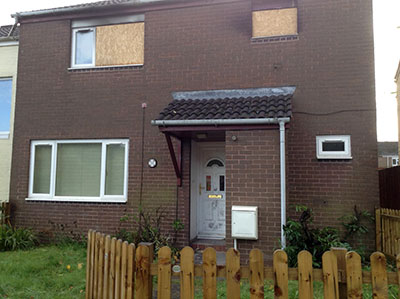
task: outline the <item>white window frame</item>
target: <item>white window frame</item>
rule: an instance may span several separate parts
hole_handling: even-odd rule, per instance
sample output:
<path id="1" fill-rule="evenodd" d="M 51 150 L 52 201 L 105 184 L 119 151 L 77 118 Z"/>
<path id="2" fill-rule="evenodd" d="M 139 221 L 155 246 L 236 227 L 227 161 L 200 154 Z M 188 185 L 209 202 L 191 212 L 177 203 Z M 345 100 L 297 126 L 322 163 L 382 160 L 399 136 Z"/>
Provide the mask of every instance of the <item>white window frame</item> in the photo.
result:
<path id="1" fill-rule="evenodd" d="M 316 154 L 318 159 L 352 159 L 351 152 L 351 139 L 350 135 L 327 135 L 323 136 L 316 136 Z M 343 152 L 333 151 L 323 151 L 323 143 L 327 141 L 331 141 L 344 142 L 345 147 Z"/>
<path id="2" fill-rule="evenodd" d="M 71 60 L 71 66 L 72 68 L 93 67 L 95 66 L 96 56 L 96 27 L 83 27 L 85 28 L 80 28 L 72 29 L 72 39 Z M 92 59 L 92 63 L 90 64 L 77 64 L 75 63 L 76 53 L 76 33 L 80 31 L 86 31 L 88 30 L 93 31 L 93 36 Z"/>
<path id="3" fill-rule="evenodd" d="M 127 202 L 128 175 L 129 139 L 104 139 L 98 140 L 50 140 L 32 141 L 31 144 L 30 169 L 29 184 L 29 196 L 26 200 L 54 201 L 77 202 L 102 202 L 123 203 Z M 100 193 L 100 197 L 70 196 L 55 196 L 55 188 L 57 160 L 57 152 L 58 144 L 69 144 L 84 143 L 97 143 L 102 145 L 101 160 L 101 172 Z M 105 182 L 106 178 L 105 176 L 107 153 L 107 146 L 113 144 L 123 144 L 125 148 L 124 183 L 123 191 L 123 195 L 105 195 Z M 50 190 L 49 194 L 45 194 L 33 193 L 33 185 L 35 161 L 35 151 L 37 145 L 48 145 L 52 146 L 51 168 L 50 181 Z"/>

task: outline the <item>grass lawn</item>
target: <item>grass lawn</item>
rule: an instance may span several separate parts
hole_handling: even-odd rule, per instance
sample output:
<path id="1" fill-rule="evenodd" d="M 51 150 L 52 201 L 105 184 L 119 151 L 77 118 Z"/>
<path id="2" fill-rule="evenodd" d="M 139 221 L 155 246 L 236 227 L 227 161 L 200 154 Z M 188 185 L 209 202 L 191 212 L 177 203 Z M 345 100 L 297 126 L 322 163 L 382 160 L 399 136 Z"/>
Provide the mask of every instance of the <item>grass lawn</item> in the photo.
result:
<path id="1" fill-rule="evenodd" d="M 0 252 L 0 298 L 19 298 L 84 298 L 85 292 L 85 273 L 86 249 L 78 246 L 46 246 L 26 251 L 4 252 Z M 217 288 L 218 298 L 226 298 L 226 288 L 224 280 L 218 280 Z M 298 298 L 297 281 L 289 281 L 289 298 Z M 323 298 L 323 284 L 320 282 L 314 282 L 314 298 Z M 250 294 L 248 281 L 243 280 L 241 290 L 241 299 L 248 299 Z M 198 299 L 202 298 L 202 280 L 196 277 L 195 284 L 195 298 Z M 273 281 L 266 281 L 265 286 L 265 298 L 273 298 Z M 172 284 L 173 293 L 171 298 L 179 298 L 179 280 L 173 279 Z M 372 298 L 371 285 L 364 285 L 364 298 L 368 299 Z M 389 298 L 397 298 L 397 286 L 389 286 Z M 156 282 L 153 289 L 157 288 Z"/>
<path id="2" fill-rule="evenodd" d="M 84 298 L 85 284 L 86 249 L 78 246 L 46 246 L 26 251 L 0 252 L 0 298 Z"/>

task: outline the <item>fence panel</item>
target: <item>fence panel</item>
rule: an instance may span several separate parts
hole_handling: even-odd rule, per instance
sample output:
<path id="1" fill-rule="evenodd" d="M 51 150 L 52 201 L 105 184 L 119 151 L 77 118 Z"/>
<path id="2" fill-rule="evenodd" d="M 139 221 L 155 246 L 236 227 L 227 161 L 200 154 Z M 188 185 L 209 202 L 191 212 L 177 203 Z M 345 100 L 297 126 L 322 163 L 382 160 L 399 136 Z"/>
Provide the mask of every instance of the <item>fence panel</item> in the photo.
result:
<path id="1" fill-rule="evenodd" d="M 376 228 L 376 244 L 377 250 L 382 252 L 394 259 L 400 251 L 400 210 L 395 210 L 389 209 L 381 208 L 376 210 L 375 214 Z"/>
<path id="2" fill-rule="evenodd" d="M 226 254 L 226 266 L 216 266 L 216 251 L 208 247 L 203 253 L 203 263 L 199 265 L 194 265 L 194 252 L 192 248 L 186 247 L 181 251 L 180 268 L 179 273 L 172 272 L 171 263 L 171 249 L 165 246 L 158 253 L 158 263 L 153 264 L 150 258 L 151 251 L 149 246 L 139 246 L 136 250 L 134 245 L 90 230 L 88 235 L 86 285 L 86 299 L 99 298 L 123 298 L 132 299 L 135 292 L 135 298 L 142 299 L 151 298 L 150 276 L 157 276 L 158 284 L 158 298 L 165 299 L 171 299 L 171 284 L 172 276 L 180 276 L 181 299 L 194 299 L 194 283 L 195 277 L 203 278 L 203 298 L 217 298 L 217 278 L 226 278 L 226 298 L 233 299 L 240 298 L 240 283 L 242 278 L 249 279 L 250 289 L 250 298 L 264 298 L 265 280 L 274 280 L 275 298 L 288 298 L 289 291 L 288 286 L 288 280 L 298 280 L 298 293 L 300 299 L 308 299 L 313 298 L 313 281 L 322 281 L 324 289 L 324 298 L 363 298 L 363 284 L 372 284 L 373 298 L 388 298 L 388 284 L 400 285 L 400 254 L 396 258 L 397 272 L 387 272 L 385 254 L 378 252 L 371 254 L 371 272 L 362 271 L 361 258 L 356 252 L 347 252 L 339 268 L 338 261 L 346 250 L 340 249 L 333 249 L 323 254 L 322 261 L 322 269 L 312 269 L 312 255 L 306 251 L 300 252 L 298 256 L 298 268 L 288 268 L 288 259 L 286 253 L 280 249 L 273 253 L 273 267 L 264 267 L 264 254 L 258 249 L 251 250 L 249 258 L 249 266 L 240 266 L 240 254 L 237 250 L 229 249 Z M 347 292 L 344 296 L 340 292 L 340 284 Z M 382 210 L 382 215 L 389 212 Z M 396 246 L 391 248 L 396 251 Z M 392 232 L 398 228 L 392 228 Z"/>
<path id="3" fill-rule="evenodd" d="M 400 209 L 400 184 L 398 183 L 400 180 L 400 166 L 395 167 L 379 170 L 379 178 L 380 200 L 380 205 L 382 208 L 395 209 Z"/>

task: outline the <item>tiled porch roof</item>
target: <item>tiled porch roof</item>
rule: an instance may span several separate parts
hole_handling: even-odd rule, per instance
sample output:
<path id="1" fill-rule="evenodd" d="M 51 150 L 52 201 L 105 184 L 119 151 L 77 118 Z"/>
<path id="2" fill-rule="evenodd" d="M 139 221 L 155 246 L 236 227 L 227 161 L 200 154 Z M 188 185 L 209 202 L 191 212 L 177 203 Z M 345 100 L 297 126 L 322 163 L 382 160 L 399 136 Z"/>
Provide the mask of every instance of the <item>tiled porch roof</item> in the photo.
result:
<path id="1" fill-rule="evenodd" d="M 267 89 L 238 90 L 235 97 L 235 92 L 231 90 L 227 91 L 220 91 L 204 92 L 202 96 L 200 92 L 186 93 L 186 96 L 182 96 L 183 93 L 173 95 L 177 98 L 170 103 L 160 114 L 157 120 L 193 120 L 230 119 L 246 119 L 269 118 L 286 118 L 292 116 L 291 102 L 294 90 L 294 88 L 291 90 L 284 90 L 281 92 L 265 92 Z"/>

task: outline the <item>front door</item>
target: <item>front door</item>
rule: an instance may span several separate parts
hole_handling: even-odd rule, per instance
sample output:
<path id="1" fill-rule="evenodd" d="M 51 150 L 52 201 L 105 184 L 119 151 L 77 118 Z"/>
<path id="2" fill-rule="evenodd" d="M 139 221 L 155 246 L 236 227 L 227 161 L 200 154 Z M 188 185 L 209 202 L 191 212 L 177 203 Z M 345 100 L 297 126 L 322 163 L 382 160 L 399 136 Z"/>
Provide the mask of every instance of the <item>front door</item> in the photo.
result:
<path id="1" fill-rule="evenodd" d="M 225 207 L 226 203 L 225 194 L 225 157 L 223 149 L 215 149 L 204 149 L 200 156 L 199 167 L 198 192 L 197 209 L 198 213 L 197 217 L 198 221 L 198 238 L 213 239 L 225 239 Z"/>

